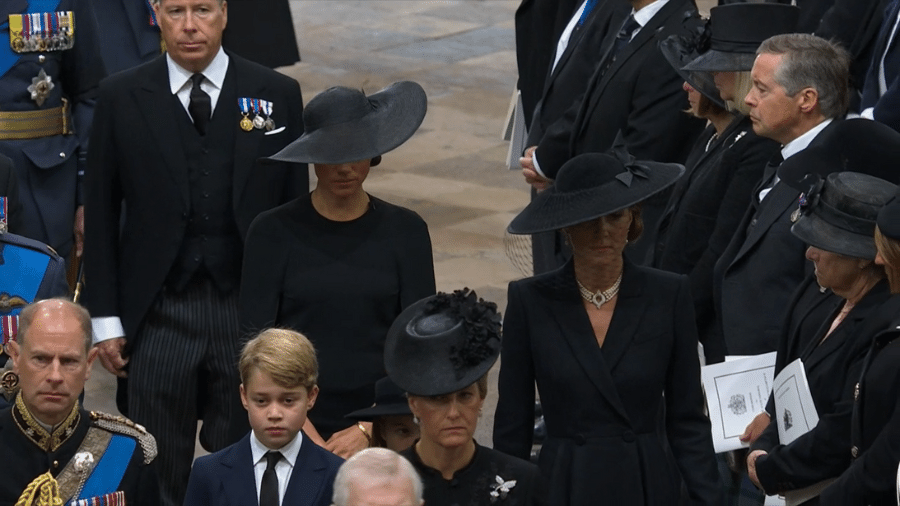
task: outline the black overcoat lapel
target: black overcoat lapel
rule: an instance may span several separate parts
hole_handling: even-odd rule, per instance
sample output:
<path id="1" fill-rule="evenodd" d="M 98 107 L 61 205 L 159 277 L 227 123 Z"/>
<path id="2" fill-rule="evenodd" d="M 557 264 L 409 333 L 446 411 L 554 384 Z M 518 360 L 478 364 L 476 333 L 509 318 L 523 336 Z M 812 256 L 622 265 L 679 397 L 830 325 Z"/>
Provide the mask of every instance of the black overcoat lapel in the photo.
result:
<path id="1" fill-rule="evenodd" d="M 189 184 L 187 170 L 187 158 L 183 143 L 179 135 L 180 130 L 177 126 L 177 121 L 190 121 L 187 113 L 171 92 L 166 58 L 162 56 L 142 68 L 141 86 L 132 91 L 135 95 L 135 101 L 148 127 L 144 129 L 152 137 L 145 142 L 162 147 L 159 151 L 165 166 L 164 170 L 170 175 L 178 188 L 186 209 L 190 209 Z"/>
<path id="2" fill-rule="evenodd" d="M 573 265 L 571 260 L 564 269 L 559 270 L 553 283 L 555 293 L 550 302 L 549 314 L 553 316 L 558 327 L 558 334 L 563 337 L 587 376 L 600 393 L 626 422 L 630 423 L 629 417 L 620 397 L 611 373 L 612 368 L 606 356 L 606 342 L 602 352 L 596 341 L 591 324 L 575 282 Z M 610 333 L 614 330 L 611 322 Z"/>

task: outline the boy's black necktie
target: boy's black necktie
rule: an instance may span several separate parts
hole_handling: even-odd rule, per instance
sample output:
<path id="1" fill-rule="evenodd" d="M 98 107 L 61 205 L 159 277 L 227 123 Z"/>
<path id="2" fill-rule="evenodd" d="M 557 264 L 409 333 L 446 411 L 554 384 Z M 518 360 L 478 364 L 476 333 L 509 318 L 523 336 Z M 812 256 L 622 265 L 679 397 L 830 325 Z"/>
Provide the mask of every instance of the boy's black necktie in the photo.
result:
<path id="1" fill-rule="evenodd" d="M 279 506 L 279 486 L 278 479 L 275 468 L 283 455 L 277 451 L 269 451 L 264 456 L 267 461 L 267 467 L 263 475 L 260 489 L 259 506 Z"/>

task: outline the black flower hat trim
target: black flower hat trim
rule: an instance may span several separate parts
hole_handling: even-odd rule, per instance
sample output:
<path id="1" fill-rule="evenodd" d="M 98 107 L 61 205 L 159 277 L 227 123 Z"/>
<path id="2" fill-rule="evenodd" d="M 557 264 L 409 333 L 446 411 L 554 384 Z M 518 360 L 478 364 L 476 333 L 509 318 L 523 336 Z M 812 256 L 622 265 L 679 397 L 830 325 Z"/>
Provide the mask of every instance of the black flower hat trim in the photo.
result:
<path id="1" fill-rule="evenodd" d="M 474 291 L 465 288 L 461 290 L 456 290 L 451 294 L 440 292 L 424 305 L 424 315 L 430 315 L 441 313 L 454 318 L 462 322 L 466 329 L 466 338 L 465 343 L 462 347 L 452 346 L 450 350 L 450 359 L 454 367 L 458 379 L 464 377 L 465 371 L 479 365 L 494 354 L 498 347 L 501 336 L 501 317 L 494 302 L 486 301 L 477 297 Z"/>

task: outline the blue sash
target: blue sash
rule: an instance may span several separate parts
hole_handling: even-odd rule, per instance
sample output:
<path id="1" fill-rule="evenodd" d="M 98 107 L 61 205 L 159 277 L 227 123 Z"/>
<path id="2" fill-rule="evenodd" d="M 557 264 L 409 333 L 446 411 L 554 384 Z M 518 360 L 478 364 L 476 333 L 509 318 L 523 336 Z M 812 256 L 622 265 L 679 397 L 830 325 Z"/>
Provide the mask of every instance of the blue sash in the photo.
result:
<path id="1" fill-rule="evenodd" d="M 11 296 L 20 296 L 28 303 L 33 302 L 47 269 L 50 259 L 47 254 L 14 244 L 0 243 L 3 260 L 0 270 L 0 293 L 7 293 Z M 16 308 L 7 314 L 14 315 L 19 313 L 22 308 Z"/>
<path id="2" fill-rule="evenodd" d="M 94 468 L 78 497 L 73 498 L 72 501 L 105 495 L 114 492 L 118 489 L 136 446 L 136 441 L 130 437 L 119 435 L 113 435 L 103 455 Z"/>
<path id="3" fill-rule="evenodd" d="M 9 35 L 5 40 L 0 41 L 0 77 L 4 76 L 16 63 L 20 56 L 11 49 Z M 28 7 L 24 12 L 31 13 L 52 12 L 56 10 L 61 0 L 30 0 Z M 9 22 L 7 19 L 0 27 L 0 32 L 9 30 Z"/>

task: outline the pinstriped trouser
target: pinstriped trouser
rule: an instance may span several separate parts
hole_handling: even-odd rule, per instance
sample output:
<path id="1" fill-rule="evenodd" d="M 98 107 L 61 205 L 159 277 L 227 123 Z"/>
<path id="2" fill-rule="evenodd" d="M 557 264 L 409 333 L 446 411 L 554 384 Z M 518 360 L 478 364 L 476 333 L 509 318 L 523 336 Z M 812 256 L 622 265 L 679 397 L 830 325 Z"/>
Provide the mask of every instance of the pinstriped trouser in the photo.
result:
<path id="1" fill-rule="evenodd" d="M 157 298 L 138 333 L 129 368 L 128 395 L 129 414 L 134 421 L 143 425 L 157 440 L 159 453 L 155 463 L 159 475 L 164 503 L 168 506 L 182 506 L 194 454 L 197 419 L 203 420 L 199 443 L 208 451 L 217 451 L 229 445 L 229 420 L 238 417 L 247 417 L 239 401 L 239 377 L 237 365 L 239 350 L 238 295 L 236 290 L 223 295 L 206 276 L 196 276 L 183 291 L 177 292 L 166 290 Z"/>

